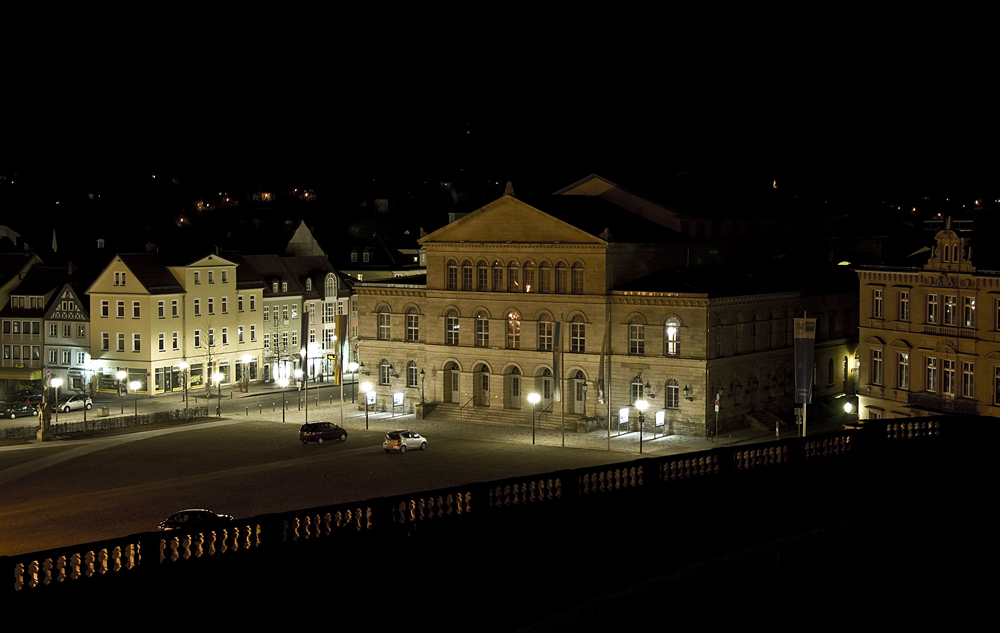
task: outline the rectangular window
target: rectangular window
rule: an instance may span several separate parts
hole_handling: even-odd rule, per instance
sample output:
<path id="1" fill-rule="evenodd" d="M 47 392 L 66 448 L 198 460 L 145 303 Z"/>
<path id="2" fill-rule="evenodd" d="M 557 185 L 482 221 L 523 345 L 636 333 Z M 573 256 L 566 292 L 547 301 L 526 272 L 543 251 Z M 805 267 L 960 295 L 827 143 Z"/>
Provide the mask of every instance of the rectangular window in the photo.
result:
<path id="1" fill-rule="evenodd" d="M 573 322 L 575 323 L 571 323 L 570 340 L 570 351 L 576 353 L 585 353 L 585 324 L 583 323 Z"/>
<path id="2" fill-rule="evenodd" d="M 158 351 L 162 352 L 166 350 L 165 339 L 165 333 L 158 333 Z"/>
<path id="3" fill-rule="evenodd" d="M 228 312 L 228 304 L 227 297 L 222 297 L 221 300 L 221 308 L 222 314 L 227 314 Z"/>
<path id="4" fill-rule="evenodd" d="M 251 294 L 249 297 L 250 307 L 249 306 L 250 311 L 255 311 L 256 309 L 256 304 L 255 295 Z"/>
<path id="5" fill-rule="evenodd" d="M 957 323 L 957 316 L 958 306 L 956 296 L 944 296 L 943 315 L 943 324 L 947 326 L 955 326 Z"/>
<path id="6" fill-rule="evenodd" d="M 242 295 L 238 295 L 238 303 L 237 307 L 238 311 L 242 313 L 244 310 L 244 298 Z"/>
<path id="7" fill-rule="evenodd" d="M 963 298 L 963 326 L 969 328 L 976 328 L 975 311 L 975 297 L 968 296 Z"/>
<path id="8" fill-rule="evenodd" d="M 882 318 L 883 314 L 883 293 L 882 289 L 873 289 L 872 294 L 872 318 Z"/>
<path id="9" fill-rule="evenodd" d="M 938 294 L 928 294 L 927 297 L 926 322 L 929 324 L 936 324 L 938 321 Z"/>
<path id="10" fill-rule="evenodd" d="M 172 334 L 172 350 L 179 350 L 179 332 L 175 331 Z"/>
<path id="11" fill-rule="evenodd" d="M 171 300 L 171 310 L 172 318 L 179 318 L 179 309 L 177 300 Z"/>
<path id="12" fill-rule="evenodd" d="M 874 349 L 870 351 L 872 352 L 871 362 L 871 369 L 870 384 L 882 385 L 882 350 Z"/>
<path id="13" fill-rule="evenodd" d="M 133 345 L 132 352 L 141 352 L 141 335 L 138 333 L 133 333 Z"/>
<path id="14" fill-rule="evenodd" d="M 270 334 L 265 332 L 263 342 L 263 347 L 266 349 L 270 348 Z"/>
<path id="15" fill-rule="evenodd" d="M 666 386 L 665 408 L 671 409 L 675 409 L 679 408 L 679 385 L 671 384 Z"/>
<path id="16" fill-rule="evenodd" d="M 125 351 L 125 333 L 117 333 L 117 349 L 120 353 Z"/>
<path id="17" fill-rule="evenodd" d="M 927 391 L 936 392 L 937 388 L 937 358 L 927 358 L 925 368 L 925 388 Z"/>
<path id="18" fill-rule="evenodd" d="M 250 325 L 250 341 L 252 342 L 256 342 L 257 338 L 256 337 L 256 329 L 255 325 Z"/>
<path id="19" fill-rule="evenodd" d="M 955 395 L 956 385 L 956 360 L 943 359 L 942 362 L 942 393 L 948 395 Z"/>
<path id="20" fill-rule="evenodd" d="M 125 318 L 125 306 L 124 301 L 117 301 L 116 304 L 117 314 L 117 318 Z"/>
<path id="21" fill-rule="evenodd" d="M 207 344 L 210 348 L 216 344 L 215 339 L 215 328 L 209 328 L 207 336 Z"/>
<path id="22" fill-rule="evenodd" d="M 140 318 L 140 301 L 133 301 L 132 306 L 133 316 L 132 318 L 136 319 Z"/>
<path id="23" fill-rule="evenodd" d="M 195 348 L 201 348 L 201 334 L 200 330 L 194 330 L 194 336 L 193 343 Z"/>
<path id="24" fill-rule="evenodd" d="M 415 314 L 407 314 L 407 341 L 415 342 L 418 341 L 419 331 L 419 316 Z"/>
<path id="25" fill-rule="evenodd" d="M 58 325 L 54 323 L 53 323 L 51 324 L 50 325 L 49 332 L 49 336 L 53 338 L 57 338 L 58 336 Z"/>
<path id="26" fill-rule="evenodd" d="M 458 290 L 458 268 L 454 263 L 450 263 L 447 267 L 447 273 L 446 290 Z"/>
<path id="27" fill-rule="evenodd" d="M 459 321 L 458 317 L 452 316 L 448 316 L 446 319 L 446 338 L 445 343 L 446 345 L 457 346 L 459 343 Z"/>
<path id="28" fill-rule="evenodd" d="M 209 315 L 213 315 L 215 314 L 214 309 L 214 298 L 208 298 L 207 303 L 208 309 L 208 313 Z"/>
<path id="29" fill-rule="evenodd" d="M 209 284 L 214 284 L 214 271 L 208 271 L 207 274 L 207 279 Z"/>
<path id="30" fill-rule="evenodd" d="M 228 328 L 223 326 L 222 331 L 222 345 L 227 345 L 229 344 L 228 339 Z"/>
<path id="31" fill-rule="evenodd" d="M 238 343 L 242 345 L 245 341 L 244 340 L 244 327 L 242 326 L 238 326 Z"/>
<path id="32" fill-rule="evenodd" d="M 201 308 L 200 299 L 194 299 L 194 314 L 197 318 L 197 316 L 201 316 Z"/>
<path id="33" fill-rule="evenodd" d="M 898 319 L 902 321 L 909 321 L 910 316 L 909 313 L 909 291 L 899 291 Z"/>
<path id="34" fill-rule="evenodd" d="M 263 311 L 263 320 L 266 322 L 270 320 L 269 313 L 269 306 L 265 305 Z"/>
<path id="35" fill-rule="evenodd" d="M 553 347 L 553 336 L 554 324 L 549 321 L 538 322 L 538 347 L 539 351 L 552 351 Z"/>
<path id="36" fill-rule="evenodd" d="M 194 271 L 193 276 L 195 286 L 196 285 L 200 285 L 200 272 L 198 271 Z"/>
<path id="37" fill-rule="evenodd" d="M 101 347 L 102 351 L 109 351 L 109 332 L 102 332 L 101 337 Z"/>
<path id="38" fill-rule="evenodd" d="M 101 300 L 101 318 L 109 318 L 109 300 Z"/>
<path id="39" fill-rule="evenodd" d="M 898 356 L 898 362 L 897 366 L 898 370 L 897 385 L 899 389 L 908 390 L 909 388 L 909 355 L 906 353 L 900 353 Z"/>
<path id="40" fill-rule="evenodd" d="M 634 355 L 644 355 L 644 325 L 640 324 L 629 324 L 629 354 Z"/>
<path id="41" fill-rule="evenodd" d="M 495 292 L 499 292 L 503 291 L 503 268 L 498 265 L 494 265 L 493 270 L 493 279 L 492 290 Z"/>

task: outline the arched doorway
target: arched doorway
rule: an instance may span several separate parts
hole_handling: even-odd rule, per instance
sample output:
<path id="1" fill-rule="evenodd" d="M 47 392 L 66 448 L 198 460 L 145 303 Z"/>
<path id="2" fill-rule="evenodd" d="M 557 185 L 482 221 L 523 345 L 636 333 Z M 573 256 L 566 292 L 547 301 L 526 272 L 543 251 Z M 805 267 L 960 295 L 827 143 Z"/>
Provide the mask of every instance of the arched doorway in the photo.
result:
<path id="1" fill-rule="evenodd" d="M 474 370 L 474 403 L 479 406 L 490 406 L 490 368 L 484 363 L 480 363 Z"/>
<path id="2" fill-rule="evenodd" d="M 572 379 L 572 390 L 574 401 L 573 412 L 576 414 L 586 415 L 586 394 L 587 388 L 585 376 L 582 371 L 576 371 Z"/>
<path id="3" fill-rule="evenodd" d="M 519 367 L 513 366 L 505 377 L 505 407 L 512 409 L 521 409 L 521 373 Z"/>
<path id="4" fill-rule="evenodd" d="M 442 388 L 442 392 L 444 395 L 444 401 L 459 404 L 460 402 L 460 369 L 458 363 L 453 361 L 446 364 L 445 368 L 442 374 L 443 383 Z"/>

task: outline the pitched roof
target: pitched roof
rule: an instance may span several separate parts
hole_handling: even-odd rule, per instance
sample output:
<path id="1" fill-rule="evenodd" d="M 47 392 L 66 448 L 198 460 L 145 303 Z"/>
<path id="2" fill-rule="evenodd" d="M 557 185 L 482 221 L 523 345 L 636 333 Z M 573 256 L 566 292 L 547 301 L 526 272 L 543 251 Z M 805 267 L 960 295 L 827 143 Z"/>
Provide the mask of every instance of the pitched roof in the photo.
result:
<path id="1" fill-rule="evenodd" d="M 136 279 L 151 294 L 168 294 L 184 292 L 184 288 L 169 270 L 166 264 L 158 253 L 119 253 L 117 257 L 121 260 Z"/>

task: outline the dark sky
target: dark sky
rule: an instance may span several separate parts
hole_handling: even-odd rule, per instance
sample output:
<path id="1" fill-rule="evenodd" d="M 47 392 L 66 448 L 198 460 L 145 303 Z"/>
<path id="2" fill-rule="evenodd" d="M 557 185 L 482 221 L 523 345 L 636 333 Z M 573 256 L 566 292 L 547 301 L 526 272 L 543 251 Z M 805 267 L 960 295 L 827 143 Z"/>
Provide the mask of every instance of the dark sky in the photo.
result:
<path id="1" fill-rule="evenodd" d="M 343 41 L 334 32 L 299 46 L 294 33 L 221 42 L 192 31 L 151 38 L 156 45 L 133 49 L 147 34 L 80 47 L 60 57 L 18 57 L 3 79 L 4 142 L 0 147 L 0 174 L 31 170 L 101 179 L 125 172 L 197 175 L 210 180 L 298 178 L 324 184 L 380 173 L 389 177 L 429 175 L 470 167 L 518 182 L 545 180 L 563 184 L 591 173 L 640 174 L 642 179 L 693 169 L 739 177 L 771 178 L 824 195 L 996 195 L 998 125 L 986 92 L 988 77 L 973 53 L 957 55 L 910 34 L 863 33 L 863 46 L 856 30 L 804 31 L 775 40 L 773 31 L 695 30 L 712 38 L 700 39 L 678 23 L 664 28 L 654 40 L 629 31 L 609 41 L 597 31 L 561 26 L 572 35 L 520 31 L 419 31 L 400 41 L 382 33 Z"/>

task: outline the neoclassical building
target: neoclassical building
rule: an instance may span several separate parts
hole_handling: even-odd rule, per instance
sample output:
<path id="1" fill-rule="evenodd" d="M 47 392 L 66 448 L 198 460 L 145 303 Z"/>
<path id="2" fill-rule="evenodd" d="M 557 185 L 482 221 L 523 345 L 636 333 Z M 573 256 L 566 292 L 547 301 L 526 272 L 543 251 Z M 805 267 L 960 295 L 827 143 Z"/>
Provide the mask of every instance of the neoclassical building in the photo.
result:
<path id="1" fill-rule="evenodd" d="M 643 213 L 589 199 L 553 201 L 552 214 L 507 195 L 421 238 L 427 274 L 356 283 L 361 381 L 373 383 L 378 409 L 410 412 L 423 400 L 431 411 L 470 421 L 529 423 L 534 415 L 539 424 L 574 429 L 635 428 L 638 400 L 649 402 L 644 429 L 699 436 L 746 425 L 753 415 L 770 424 L 770 413 L 792 413 L 792 319 L 805 313 L 818 319 L 815 394 L 853 393 L 856 345 L 857 286 L 811 292 L 821 280 L 812 275 L 809 289 L 796 288 L 790 280 L 743 276 L 732 270 L 669 271 L 665 252 L 677 252 L 677 230 L 646 208 Z M 534 392 L 541 400 L 534 408 L 527 397 Z"/>
<path id="2" fill-rule="evenodd" d="M 921 266 L 872 266 L 859 268 L 860 296 L 861 387 L 859 391 L 860 416 L 869 419 L 914 417 L 947 413 L 1000 416 L 1000 271 L 976 269 L 970 238 L 948 227 L 938 232 L 926 263 Z"/>

